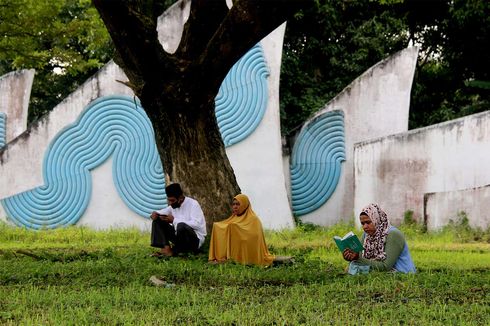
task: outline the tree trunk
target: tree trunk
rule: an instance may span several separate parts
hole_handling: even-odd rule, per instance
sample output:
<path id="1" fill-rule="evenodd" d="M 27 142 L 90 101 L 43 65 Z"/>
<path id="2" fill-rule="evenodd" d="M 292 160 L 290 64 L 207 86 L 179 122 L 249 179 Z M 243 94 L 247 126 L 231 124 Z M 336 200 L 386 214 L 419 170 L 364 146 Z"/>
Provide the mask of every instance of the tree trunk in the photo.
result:
<path id="1" fill-rule="evenodd" d="M 186 195 L 194 198 L 200 202 L 206 217 L 208 230 L 211 230 L 212 223 L 226 218 L 231 212 L 230 206 L 232 198 L 240 192 L 232 167 L 226 155 L 225 149 L 215 116 L 215 104 L 214 99 L 204 104 L 201 100 L 199 103 L 182 101 L 169 103 L 168 98 L 160 94 L 146 94 L 140 99 L 153 124 L 157 146 L 163 165 L 167 184 L 177 182 L 181 184 Z M 183 99 L 185 94 L 181 96 L 173 96 L 174 99 Z M 169 107 L 173 110 L 163 110 Z"/>
<path id="2" fill-rule="evenodd" d="M 162 1 L 156 0 L 135 1 L 131 0 L 92 0 L 107 28 L 116 48 L 115 61 L 124 71 L 129 80 L 128 85 L 139 98 L 153 125 L 156 135 L 156 142 L 168 183 L 175 182 L 181 183 L 186 194 L 197 199 L 201 203 L 209 231 L 213 221 L 224 219 L 230 212 L 230 201 L 240 190 L 226 154 L 215 116 L 215 98 L 222 82 L 234 63 L 254 45 L 280 25 L 289 17 L 302 8 L 313 4 L 314 0 L 235 0 L 232 8 L 228 10 L 225 0 L 192 0 L 190 16 L 185 25 L 181 42 L 175 54 L 166 53 L 157 38 L 157 18 L 163 12 Z"/>

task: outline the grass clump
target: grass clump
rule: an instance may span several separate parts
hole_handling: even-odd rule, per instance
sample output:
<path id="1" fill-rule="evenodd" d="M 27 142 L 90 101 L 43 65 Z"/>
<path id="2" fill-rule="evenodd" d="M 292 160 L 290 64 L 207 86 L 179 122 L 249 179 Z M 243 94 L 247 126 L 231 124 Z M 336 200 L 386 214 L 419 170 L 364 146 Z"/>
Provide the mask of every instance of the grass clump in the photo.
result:
<path id="1" fill-rule="evenodd" d="M 207 265 L 207 252 L 194 256 L 166 259 L 150 258 L 149 233 L 131 229 L 127 230 L 94 231 L 89 229 L 72 227 L 58 230 L 32 231 L 0 225 L 0 324 L 73 325 L 105 324 L 112 325 L 140 324 L 225 325 L 343 325 L 349 324 L 426 325 L 486 325 L 490 319 L 490 243 L 485 240 L 489 232 L 468 229 L 469 236 L 459 237 L 460 226 L 453 225 L 434 233 L 421 232 L 417 225 L 402 225 L 419 273 L 412 275 L 373 273 L 357 277 L 348 276 L 343 272 L 346 264 L 332 240 L 333 235 L 342 235 L 355 228 L 353 223 L 345 223 L 326 228 L 305 225 L 292 229 L 266 233 L 267 242 L 272 252 L 279 255 L 293 255 L 296 263 L 265 268 L 228 263 L 220 265 Z M 165 280 L 167 287 L 153 287 L 148 280 L 151 275 L 156 275 Z M 482 232 L 479 240 L 474 236 Z"/>

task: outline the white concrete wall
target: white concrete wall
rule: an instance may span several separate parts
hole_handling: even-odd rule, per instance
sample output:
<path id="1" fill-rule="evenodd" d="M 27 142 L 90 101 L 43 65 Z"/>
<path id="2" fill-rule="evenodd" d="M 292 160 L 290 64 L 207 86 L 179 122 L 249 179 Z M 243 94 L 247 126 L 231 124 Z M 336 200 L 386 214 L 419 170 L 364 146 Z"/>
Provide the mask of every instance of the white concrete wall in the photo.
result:
<path id="1" fill-rule="evenodd" d="M 48 114 L 33 124 L 22 134 L 9 143 L 6 149 L 0 153 L 0 198 L 8 197 L 44 184 L 42 173 L 44 156 L 49 144 L 60 131 L 68 125 L 75 122 L 82 110 L 92 101 L 99 97 L 115 94 L 119 94 L 132 96 L 130 89 L 115 80 L 127 81 L 126 77 L 120 68 L 115 63 L 110 62 L 95 75 L 87 81 L 60 103 Z M 120 216 L 133 220 L 140 220 L 139 216 L 122 205 L 106 210 L 106 203 L 100 200 L 91 202 L 80 223 L 85 224 L 84 220 L 91 220 L 102 219 L 99 223 L 94 224 L 95 229 L 109 224 L 120 225 Z M 92 199 L 104 198 L 114 187 L 112 182 L 96 182 L 102 178 L 98 173 L 94 173 L 91 178 L 94 182 L 92 190 Z M 0 204 L 0 219 L 6 220 L 6 214 Z M 112 181 L 112 173 L 109 166 L 107 172 Z M 95 212 L 95 216 L 88 216 L 87 212 Z M 145 228 L 145 223 L 141 222 L 141 228 Z M 100 166 L 95 172 L 104 166 Z"/>
<path id="2" fill-rule="evenodd" d="M 302 221 L 322 225 L 331 225 L 341 220 L 350 219 L 354 213 L 354 159 L 353 152 L 355 143 L 366 140 L 401 132 L 408 130 L 408 121 L 410 94 L 418 53 L 418 48 L 411 47 L 397 53 L 372 67 L 359 77 L 331 101 L 321 110 L 305 123 L 304 129 L 308 123 L 325 112 L 335 110 L 340 110 L 344 111 L 345 135 L 345 146 L 346 160 L 343 164 L 341 177 L 335 191 L 328 201 L 318 209 L 300 217 Z"/>
<path id="3" fill-rule="evenodd" d="M 484 112 L 448 122 L 400 134 L 377 139 L 356 144 L 354 161 L 355 171 L 355 211 L 359 212 L 362 207 L 371 202 L 378 202 L 381 206 L 396 223 L 402 222 L 404 211 L 412 210 L 416 219 L 422 222 L 424 205 L 424 194 L 434 192 L 445 192 L 469 189 L 490 184 L 490 173 L 488 169 L 490 161 L 490 112 Z"/>
<path id="4" fill-rule="evenodd" d="M 288 199 L 286 182 L 282 167 L 282 142 L 280 132 L 279 101 L 279 79 L 282 49 L 282 43 L 285 27 L 285 23 L 261 42 L 270 74 L 268 80 L 268 106 L 263 118 L 256 130 L 247 138 L 240 142 L 227 148 L 227 153 L 241 189 L 243 193 L 249 196 L 254 210 L 260 218 L 265 228 L 270 229 L 276 229 L 292 227 L 294 223 Z"/>
<path id="5" fill-rule="evenodd" d="M 267 110 L 263 119 L 253 134 L 243 141 L 228 148 L 227 152 L 242 191 L 250 197 L 254 209 L 261 218 L 265 228 L 279 229 L 292 226 L 293 224 L 282 167 L 282 157 L 279 118 L 279 105 L 278 90 L 283 36 L 286 25 L 282 25 L 261 42 L 270 74 L 268 81 L 269 96 Z M 46 149 L 55 136 L 67 125 L 75 122 L 82 110 L 92 101 L 99 97 L 116 94 L 134 96 L 130 89 L 117 81 L 128 81 L 121 68 L 111 62 L 69 96 L 52 111 L 35 124 L 30 126 L 28 130 L 8 144 L 8 148 L 0 154 L 0 199 L 40 186 L 44 183 L 42 175 L 42 163 Z M 149 221 L 128 209 L 118 196 L 112 181 L 111 159 L 92 171 L 93 188 L 91 201 L 84 215 L 79 221 L 79 225 L 88 225 L 95 228 L 105 228 L 135 226 L 145 230 L 149 228 Z M 183 6 L 177 4 L 159 20 L 159 38 L 164 44 L 166 50 L 172 52 L 176 50 L 182 31 L 182 25 L 187 18 L 189 1 L 185 1 Z M 0 219 L 5 219 L 6 214 L 0 205 Z"/>
<path id="6" fill-rule="evenodd" d="M 461 223 L 461 218 L 460 213 L 463 212 L 468 219 L 470 227 L 478 227 L 486 230 L 490 225 L 490 185 L 465 190 L 433 193 L 425 194 L 424 220 L 429 230 L 437 230 L 452 221 L 456 223 Z"/>
<path id="7" fill-rule="evenodd" d="M 59 104 L 48 114 L 33 124 L 22 134 L 9 143 L 6 149 L 0 153 L 0 199 L 40 186 L 44 183 L 42 175 L 42 164 L 45 152 L 49 144 L 58 133 L 66 126 L 74 122 L 85 107 L 92 101 L 99 97 L 114 94 L 132 95 L 130 89 L 122 84 L 114 81 L 119 80 L 127 81 L 126 77 L 120 68 L 111 61 L 94 76 L 86 82 Z"/>
<path id="8" fill-rule="evenodd" d="M 157 25 L 158 38 L 163 47 L 166 52 L 173 53 L 177 50 L 179 44 L 183 33 L 184 25 L 188 18 L 190 13 L 191 0 L 184 0 L 177 2 L 161 15 L 158 19 Z"/>
<path id="9" fill-rule="evenodd" d="M 117 192 L 112 176 L 112 158 L 110 158 L 91 172 L 92 180 L 93 193 L 86 211 L 76 225 L 87 226 L 94 229 L 102 229 L 121 228 L 134 227 L 144 231 L 151 231 L 151 225 L 150 220 L 140 216 L 128 208 Z"/>
<path id="10" fill-rule="evenodd" d="M 7 117 L 6 133 L 5 138 L 7 143 L 9 142 L 25 131 L 27 127 L 28 107 L 33 79 L 35 73 L 34 69 L 28 69 L 9 73 L 0 77 L 0 112 L 5 113 Z"/>

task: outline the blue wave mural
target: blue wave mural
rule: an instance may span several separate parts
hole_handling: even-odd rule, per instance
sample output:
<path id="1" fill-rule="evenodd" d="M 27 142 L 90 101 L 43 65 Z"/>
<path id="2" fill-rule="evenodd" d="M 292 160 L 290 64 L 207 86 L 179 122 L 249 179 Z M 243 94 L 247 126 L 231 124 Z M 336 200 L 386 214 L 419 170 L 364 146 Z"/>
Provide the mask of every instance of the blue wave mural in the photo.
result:
<path id="1" fill-rule="evenodd" d="M 267 107 L 268 95 L 267 78 L 269 74 L 261 46 L 257 44 L 250 50 L 235 64 L 227 75 L 222 84 L 215 100 L 217 121 L 225 146 L 230 146 L 241 141 L 250 135 L 256 128 L 262 119 Z"/>
<path id="2" fill-rule="evenodd" d="M 0 149 L 6 145 L 6 114 L 2 112 L 0 112 Z"/>
<path id="3" fill-rule="evenodd" d="M 112 96 L 98 99 L 90 104 L 75 123 L 66 127 L 54 138 L 46 152 L 43 163 L 43 171 L 44 185 L 39 187 L 2 200 L 3 205 L 9 217 L 15 224 L 35 229 L 59 227 L 76 223 L 85 211 L 90 200 L 92 184 L 90 171 L 105 162 L 109 157 L 113 156 L 113 179 L 118 193 L 129 208 L 142 216 L 147 216 L 157 207 L 163 207 L 166 203 L 163 171 L 154 140 L 154 135 L 151 123 L 141 106 L 131 98 L 122 96 Z"/>
<path id="4" fill-rule="evenodd" d="M 111 96 L 97 99 L 84 109 L 77 121 L 64 129 L 53 139 L 46 152 L 43 163 L 43 186 L 0 200 L 9 218 L 17 225 L 34 229 L 55 228 L 75 224 L 82 216 L 89 204 L 92 189 L 91 170 L 104 163 L 109 157 L 113 156 L 113 180 L 118 193 L 126 205 L 133 211 L 146 218 L 154 209 L 166 206 L 164 174 L 154 140 L 154 132 L 150 121 L 138 102 L 127 96 Z M 216 115 L 225 146 L 230 146 L 244 139 L 254 131 L 261 120 L 267 107 L 267 80 L 268 72 L 260 45 L 256 45 L 242 58 L 232 68 L 222 84 L 216 100 Z"/>
<path id="5" fill-rule="evenodd" d="M 291 160 L 291 186 L 292 206 L 294 214 L 298 216 L 304 215 L 315 210 L 325 203 L 333 193 L 338 183 L 341 172 L 341 164 L 345 159 L 345 145 L 344 116 L 342 111 L 330 111 L 317 117 L 303 128 L 298 137 L 294 145 Z"/>

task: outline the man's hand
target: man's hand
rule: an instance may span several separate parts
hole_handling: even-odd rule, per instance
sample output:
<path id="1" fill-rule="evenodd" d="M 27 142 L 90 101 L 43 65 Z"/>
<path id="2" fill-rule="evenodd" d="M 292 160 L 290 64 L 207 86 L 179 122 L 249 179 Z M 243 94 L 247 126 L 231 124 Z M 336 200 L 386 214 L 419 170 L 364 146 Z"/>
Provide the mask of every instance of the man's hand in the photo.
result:
<path id="1" fill-rule="evenodd" d="M 166 222 L 169 223 L 173 223 L 174 219 L 174 217 L 170 214 L 166 215 L 161 215 L 161 219 Z"/>
<path id="2" fill-rule="evenodd" d="M 156 220 L 159 216 L 159 214 L 155 211 L 153 211 L 150 216 L 150 217 L 152 220 Z"/>
<path id="3" fill-rule="evenodd" d="M 343 258 L 348 261 L 353 261 L 358 259 L 359 257 L 359 253 L 357 253 L 347 248 L 343 251 Z"/>
<path id="4" fill-rule="evenodd" d="M 154 220 L 159 219 L 168 223 L 173 223 L 174 219 L 174 218 L 171 214 L 167 215 L 162 215 L 158 213 L 155 211 L 153 211 L 150 216 L 151 219 Z"/>

